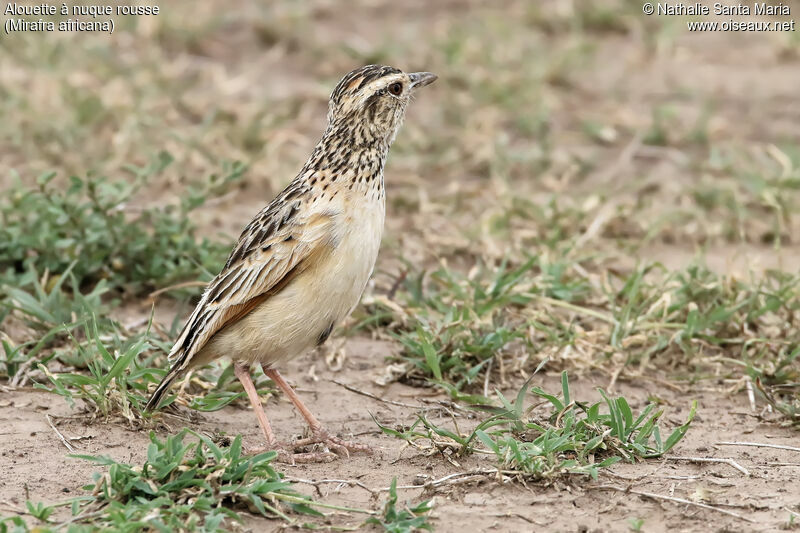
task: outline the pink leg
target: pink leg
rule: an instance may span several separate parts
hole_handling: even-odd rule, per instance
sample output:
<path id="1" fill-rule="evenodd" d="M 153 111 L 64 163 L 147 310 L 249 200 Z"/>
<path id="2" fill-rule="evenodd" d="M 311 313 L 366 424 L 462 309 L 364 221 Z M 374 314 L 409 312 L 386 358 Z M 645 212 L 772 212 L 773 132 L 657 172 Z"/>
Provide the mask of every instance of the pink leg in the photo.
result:
<path id="1" fill-rule="evenodd" d="M 283 445 L 279 444 L 272 430 L 269 422 L 260 401 L 258 394 L 250 376 L 249 369 L 246 365 L 239 363 L 234 363 L 234 373 L 241 382 L 255 413 L 267 443 L 266 450 L 278 450 L 278 460 L 283 462 L 296 463 L 329 462 L 337 456 L 330 452 L 325 453 L 321 452 L 305 453 L 294 454 L 291 449 L 287 451 Z M 257 453 L 265 449 L 263 448 L 258 448 L 247 453 Z"/>
<path id="2" fill-rule="evenodd" d="M 250 375 L 249 370 L 245 365 L 238 362 L 234 364 L 234 373 L 241 383 L 248 397 L 263 433 L 267 443 L 267 447 L 271 449 L 275 449 L 279 446 L 261 403 L 257 392 Z"/>
<path id="3" fill-rule="evenodd" d="M 292 388 L 283 378 L 278 371 L 262 365 L 265 374 L 277 384 L 280 389 L 284 392 L 299 411 L 308 424 L 312 432 L 312 437 L 295 442 L 295 446 L 302 446 L 310 444 L 319 443 L 327 444 L 338 453 L 349 456 L 349 451 L 359 451 L 368 453 L 372 452 L 371 448 L 365 445 L 345 441 L 328 433 L 320 423 L 303 403 L 298 395 Z"/>

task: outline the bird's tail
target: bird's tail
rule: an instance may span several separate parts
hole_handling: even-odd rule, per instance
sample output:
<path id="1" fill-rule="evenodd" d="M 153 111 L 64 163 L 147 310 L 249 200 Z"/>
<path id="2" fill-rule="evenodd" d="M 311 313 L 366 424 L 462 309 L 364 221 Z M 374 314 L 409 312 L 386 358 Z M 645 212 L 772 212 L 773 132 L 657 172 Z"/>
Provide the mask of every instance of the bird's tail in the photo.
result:
<path id="1" fill-rule="evenodd" d="M 153 411 L 157 409 L 164 396 L 168 391 L 174 381 L 182 374 L 184 369 L 178 367 L 174 367 L 166 374 L 150 398 L 145 407 L 145 411 Z"/>

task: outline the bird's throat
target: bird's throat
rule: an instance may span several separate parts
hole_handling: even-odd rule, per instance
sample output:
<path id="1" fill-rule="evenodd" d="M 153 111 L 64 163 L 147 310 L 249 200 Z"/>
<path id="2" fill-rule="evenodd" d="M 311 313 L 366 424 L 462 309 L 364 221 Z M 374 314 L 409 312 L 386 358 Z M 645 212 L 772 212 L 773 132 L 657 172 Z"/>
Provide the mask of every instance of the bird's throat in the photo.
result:
<path id="1" fill-rule="evenodd" d="M 384 193 L 383 171 L 389 148 L 385 139 L 378 139 L 357 134 L 353 131 L 340 131 L 329 129 L 317 145 L 305 166 L 302 174 L 306 176 L 311 186 L 344 189 L 350 194 L 364 194 L 375 199 L 383 199 Z"/>

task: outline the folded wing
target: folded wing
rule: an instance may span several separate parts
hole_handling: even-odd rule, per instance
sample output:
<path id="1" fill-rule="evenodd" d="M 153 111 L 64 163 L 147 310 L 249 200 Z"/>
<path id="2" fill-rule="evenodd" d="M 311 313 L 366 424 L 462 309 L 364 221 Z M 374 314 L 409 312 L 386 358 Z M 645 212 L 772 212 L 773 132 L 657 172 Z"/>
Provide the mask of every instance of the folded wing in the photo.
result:
<path id="1" fill-rule="evenodd" d="M 172 364 L 171 372 L 181 372 L 190 367 L 192 358 L 217 333 L 228 325 L 234 323 L 288 284 L 299 274 L 314 264 L 332 248 L 332 214 L 319 213 L 298 217 L 300 199 L 287 205 L 268 206 L 243 232 L 237 245 L 220 274 L 210 283 L 174 345 L 169 357 Z"/>

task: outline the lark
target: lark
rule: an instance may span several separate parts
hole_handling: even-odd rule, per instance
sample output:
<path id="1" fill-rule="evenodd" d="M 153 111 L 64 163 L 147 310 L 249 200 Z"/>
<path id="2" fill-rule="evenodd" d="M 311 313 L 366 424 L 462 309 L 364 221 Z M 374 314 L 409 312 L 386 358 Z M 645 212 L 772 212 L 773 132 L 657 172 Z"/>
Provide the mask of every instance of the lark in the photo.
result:
<path id="1" fill-rule="evenodd" d="M 438 79 L 430 72 L 407 73 L 389 66 L 370 65 L 350 72 L 337 84 L 330 97 L 326 130 L 306 163 L 290 184 L 246 226 L 220 273 L 209 284 L 169 353 L 170 369 L 156 389 L 145 409 L 156 410 L 173 382 L 191 370 L 223 357 L 229 357 L 256 415 L 268 449 L 282 450 L 282 458 L 298 462 L 329 460 L 352 451 L 370 452 L 368 447 L 340 439 L 327 431 L 308 409 L 277 369 L 284 363 L 325 342 L 336 325 L 346 318 L 358 303 L 373 270 L 381 242 L 385 213 L 384 168 L 389 149 L 404 119 L 407 106 L 417 90 Z M 310 427 L 311 437 L 282 446 L 275 437 L 250 375 L 250 366 L 259 363 L 266 374 L 294 404 Z M 320 443 L 327 449 L 323 452 L 295 453 L 300 447 Z"/>

